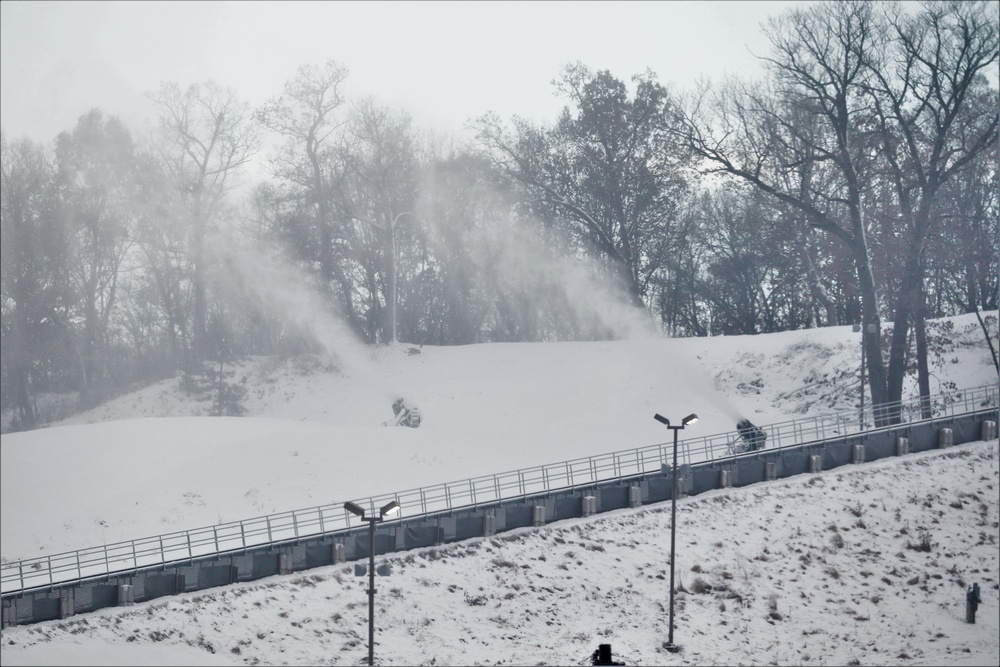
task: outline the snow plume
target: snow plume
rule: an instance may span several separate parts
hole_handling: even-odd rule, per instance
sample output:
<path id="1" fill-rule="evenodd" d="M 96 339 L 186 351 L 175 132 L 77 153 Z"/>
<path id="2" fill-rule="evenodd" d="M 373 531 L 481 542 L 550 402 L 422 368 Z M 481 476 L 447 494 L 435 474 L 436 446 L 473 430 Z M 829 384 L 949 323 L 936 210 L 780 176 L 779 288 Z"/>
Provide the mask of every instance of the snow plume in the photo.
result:
<path id="1" fill-rule="evenodd" d="M 368 374 L 372 362 L 370 350 L 357 336 L 343 319 L 335 314 L 333 306 L 324 300 L 312 285 L 312 278 L 290 262 L 282 261 L 279 251 L 256 244 L 238 244 L 221 236 L 217 236 L 207 245 L 220 272 L 214 276 L 218 290 L 251 298 L 256 305 L 269 315 L 278 316 L 315 341 L 344 374 L 359 377 Z"/>
<path id="2" fill-rule="evenodd" d="M 490 314 L 483 318 L 487 336 L 502 340 L 550 340 L 636 339 L 657 336 L 656 328 L 647 311 L 630 303 L 624 289 L 590 259 L 572 251 L 572 245 L 554 231 L 533 220 L 519 219 L 508 211 L 489 211 L 487 204 L 459 221 L 432 214 L 423 215 L 432 251 L 443 261 L 464 268 L 460 273 L 479 297 L 489 302 Z M 434 197 L 448 198 L 447 192 L 434 192 Z"/>
<path id="3" fill-rule="evenodd" d="M 593 263 L 581 257 L 554 256 L 545 252 L 544 248 L 530 244 L 523 230 L 516 230 L 505 236 L 502 246 L 493 249 L 493 256 L 501 272 L 501 278 L 514 293 L 537 297 L 528 307 L 541 308 L 558 308 L 562 310 L 576 335 L 585 338 L 641 339 L 655 337 L 657 333 L 647 310 L 629 303 L 625 291 L 606 276 L 601 274 Z"/>

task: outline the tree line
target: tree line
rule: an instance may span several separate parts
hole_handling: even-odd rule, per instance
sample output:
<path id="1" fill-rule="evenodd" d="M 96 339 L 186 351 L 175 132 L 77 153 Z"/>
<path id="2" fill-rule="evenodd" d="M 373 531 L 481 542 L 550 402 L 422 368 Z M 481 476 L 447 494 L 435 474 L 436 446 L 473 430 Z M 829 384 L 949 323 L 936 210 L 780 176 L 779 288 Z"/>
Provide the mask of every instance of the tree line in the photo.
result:
<path id="1" fill-rule="evenodd" d="M 320 303 L 367 343 L 454 344 L 607 338 L 617 334 L 580 305 L 588 293 L 566 280 L 579 266 L 673 336 L 736 335 L 859 323 L 869 367 L 868 387 L 875 406 L 900 401 L 905 374 L 915 370 L 922 396 L 929 396 L 927 318 L 998 308 L 998 23 L 994 6 L 984 2 L 930 2 L 912 10 L 893 2 L 829 2 L 792 9 L 766 23 L 770 49 L 755 80 L 726 79 L 675 92 L 649 70 L 626 81 L 578 62 L 567 64 L 552 83 L 566 103 L 559 117 L 543 124 L 486 113 L 472 123 L 476 139 L 465 143 L 420 132 L 405 112 L 347 95 L 348 69 L 337 61 L 301 67 L 272 99 L 254 109 L 233 90 L 215 82 L 163 85 L 153 96 L 159 116 L 155 135 L 138 139 L 115 117 L 93 109 L 50 145 L 2 136 L 2 405 L 17 416 L 12 428 L 30 428 L 47 419 L 36 408 L 39 394 L 77 392 L 77 407 L 90 407 L 124 390 L 183 371 L 194 377 L 247 354 L 293 354 L 317 349 L 317 340 L 284 311 L 270 307 L 235 263 L 242 247 L 283 261 L 299 287 L 321 295 Z M 240 182 L 249 163 L 264 164 L 267 176 L 248 189 Z"/>

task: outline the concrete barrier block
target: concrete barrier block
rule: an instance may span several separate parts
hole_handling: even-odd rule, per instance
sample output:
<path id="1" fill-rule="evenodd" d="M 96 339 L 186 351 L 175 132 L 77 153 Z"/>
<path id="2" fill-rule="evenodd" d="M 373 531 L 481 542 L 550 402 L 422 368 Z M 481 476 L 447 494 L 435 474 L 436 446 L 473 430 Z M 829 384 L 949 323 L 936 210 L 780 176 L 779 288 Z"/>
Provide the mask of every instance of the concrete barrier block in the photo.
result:
<path id="1" fill-rule="evenodd" d="M 629 507 L 633 508 L 641 506 L 641 487 L 637 484 L 633 484 L 629 486 L 628 494 L 629 500 Z"/>
<path id="2" fill-rule="evenodd" d="M 865 461 L 865 450 L 864 445 L 860 444 L 855 444 L 852 448 L 852 464 L 863 464 Z"/>
<path id="3" fill-rule="evenodd" d="M 74 607 L 74 598 L 70 595 L 64 595 L 60 597 L 60 608 L 59 615 L 60 619 L 64 619 L 73 616 L 75 612 Z"/>
<path id="4" fill-rule="evenodd" d="M 767 481 L 772 481 L 776 479 L 776 463 L 772 461 L 765 462 L 765 477 Z"/>
<path id="5" fill-rule="evenodd" d="M 134 592 L 132 584 L 119 584 L 117 589 L 118 597 L 118 606 L 132 606 L 134 603 Z"/>
<path id="6" fill-rule="evenodd" d="M 982 422 L 981 435 L 981 439 L 985 441 L 990 440 L 998 439 L 997 421 L 986 420 Z"/>
<path id="7" fill-rule="evenodd" d="M 822 457 L 819 455 L 809 455 L 810 471 L 812 473 L 819 473 L 822 469 Z"/>
<path id="8" fill-rule="evenodd" d="M 582 497 L 582 513 L 585 518 L 593 515 L 596 513 L 596 498 L 592 495 L 586 495 Z"/>
<path id="9" fill-rule="evenodd" d="M 943 448 L 949 447 L 954 444 L 953 431 L 951 428 L 941 428 L 938 433 L 938 447 Z"/>
<path id="10" fill-rule="evenodd" d="M 545 509 L 544 505 L 533 505 L 533 526 L 538 527 L 545 525 Z"/>
<path id="11" fill-rule="evenodd" d="M 720 488 L 732 488 L 732 470 L 722 470 L 720 474 Z"/>
<path id="12" fill-rule="evenodd" d="M 908 438 L 900 436 L 897 439 L 896 445 L 897 455 L 900 456 L 908 454 L 909 452 Z"/>
<path id="13" fill-rule="evenodd" d="M 483 518 L 483 535 L 486 537 L 494 536 L 496 533 L 496 517 L 492 514 L 486 513 Z"/>

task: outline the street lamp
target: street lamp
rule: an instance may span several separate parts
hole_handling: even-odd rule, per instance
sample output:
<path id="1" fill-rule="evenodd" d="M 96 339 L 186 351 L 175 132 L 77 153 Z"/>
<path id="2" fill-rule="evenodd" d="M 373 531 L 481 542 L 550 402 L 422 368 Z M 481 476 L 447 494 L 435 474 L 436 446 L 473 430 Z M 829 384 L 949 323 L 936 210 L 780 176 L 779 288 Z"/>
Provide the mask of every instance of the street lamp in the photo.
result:
<path id="1" fill-rule="evenodd" d="M 344 509 L 358 516 L 361 520 L 369 522 L 369 587 L 367 591 L 369 598 L 368 648 L 368 666 L 374 666 L 374 598 L 376 591 L 374 583 L 375 569 L 374 561 L 375 553 L 375 524 L 384 520 L 385 517 L 398 511 L 401 507 L 398 502 L 392 501 L 379 509 L 378 516 L 365 517 L 365 510 L 357 504 L 348 501 L 343 504 Z"/>
<path id="2" fill-rule="evenodd" d="M 386 303 L 390 314 L 389 319 L 390 323 L 389 342 L 395 343 L 397 338 L 397 288 L 398 276 L 396 249 L 396 225 L 402 216 L 409 215 L 420 221 L 416 214 L 410 211 L 403 211 L 396 214 L 388 224 L 381 224 L 369 219 L 360 218 L 356 216 L 350 216 L 354 219 L 367 223 L 384 232 L 387 242 L 386 253 L 389 263 L 390 271 L 387 277 Z"/>
<path id="3" fill-rule="evenodd" d="M 676 515 L 677 483 L 677 465 L 678 431 L 699 420 L 696 414 L 691 414 L 684 418 L 679 426 L 672 426 L 669 420 L 659 414 L 655 414 L 653 419 L 664 424 L 674 432 L 673 447 L 672 486 L 671 542 L 670 547 L 670 585 L 669 608 L 669 633 L 668 640 L 663 646 L 667 651 L 675 653 L 680 651 L 680 647 L 673 642 L 674 625 L 674 581 L 675 559 Z"/>
<path id="4" fill-rule="evenodd" d="M 861 357 L 860 400 L 859 423 L 859 430 L 864 431 L 865 394 L 866 370 L 866 342 L 865 331 L 869 334 L 875 334 L 876 328 L 875 324 L 868 324 L 863 330 L 861 324 L 855 324 L 853 330 L 855 332 L 861 331 Z"/>

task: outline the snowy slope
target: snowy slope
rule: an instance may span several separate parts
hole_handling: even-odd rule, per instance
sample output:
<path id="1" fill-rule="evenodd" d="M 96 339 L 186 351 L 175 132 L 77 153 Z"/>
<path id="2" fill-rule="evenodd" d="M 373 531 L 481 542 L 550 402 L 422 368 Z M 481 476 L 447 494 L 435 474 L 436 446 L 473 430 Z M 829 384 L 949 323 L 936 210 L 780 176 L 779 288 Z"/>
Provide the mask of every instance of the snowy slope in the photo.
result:
<path id="1" fill-rule="evenodd" d="M 6 560 L 75 549 L 668 441 L 669 432 L 651 418 L 657 412 L 676 419 L 695 411 L 702 419 L 689 429 L 691 437 L 731 431 L 740 415 L 764 424 L 858 405 L 859 337 L 849 326 L 769 335 L 677 340 L 653 338 L 600 342 L 361 348 L 330 343 L 331 357 L 246 360 L 237 377 L 245 378 L 247 417 L 206 418 L 206 405 L 183 396 L 176 380 L 165 381 L 46 428 L 0 438 L 0 551 Z M 967 544 L 965 555 L 920 562 L 921 576 L 955 565 L 967 579 L 983 574 L 985 615 L 997 628 L 996 551 L 996 442 L 968 450 L 987 479 L 970 481 L 960 464 L 949 474 L 935 472 L 951 458 L 884 471 L 879 479 L 798 487 L 792 482 L 729 492 L 725 502 L 699 498 L 681 504 L 701 568 L 726 567 L 736 577 L 728 540 L 739 535 L 747 578 L 750 607 L 693 594 L 688 603 L 705 602 L 700 649 L 677 657 L 659 653 L 665 584 L 651 571 L 664 566 L 662 533 L 670 518 L 654 507 L 573 524 L 622 560 L 564 559 L 535 562 L 562 549 L 549 532 L 440 550 L 441 557 L 419 556 L 378 588 L 388 614 L 418 607 L 436 621 L 417 628 L 400 620 L 400 634 L 382 635 L 383 664 L 536 664 L 576 664 L 602 642 L 641 664 L 739 662 L 843 664 L 852 659 L 881 664 L 931 664 L 927 656 L 963 665 L 962 640 L 976 647 L 972 626 L 940 630 L 951 639 L 933 639 L 921 651 L 875 652 L 876 639 L 901 630 L 915 603 L 938 609 L 961 598 L 961 586 L 934 581 L 887 586 L 880 599 L 900 603 L 847 613 L 847 602 L 876 589 L 882 570 L 860 574 L 858 549 L 826 551 L 834 522 L 848 545 L 856 519 L 879 526 L 856 531 L 889 569 L 913 568 L 914 553 L 900 545 L 899 523 L 947 532 L 931 539 L 940 545 Z M 365 653 L 363 585 L 331 569 L 248 585 L 245 592 L 213 592 L 4 632 L 3 663 L 112 664 L 116 645 L 149 646 L 141 658 L 129 650 L 128 664 L 197 664 L 206 658 L 265 664 L 357 663 Z M 955 318 L 955 333 L 932 362 L 935 387 L 977 387 L 998 380 L 974 316 Z M 801 539 L 795 531 L 810 537 L 814 558 L 795 582 L 763 585 L 767 575 L 801 566 L 783 550 L 773 568 L 757 556 Z M 418 405 L 425 416 L 420 429 L 381 427 L 397 394 Z M 774 593 L 786 621 L 763 628 L 757 614 Z M 608 599 L 624 610 L 632 598 L 645 600 L 629 623 L 608 620 Z M 832 504 L 785 520 L 781 512 L 753 513 L 758 502 L 798 508 Z M 988 509 L 979 528 L 976 501 L 964 500 L 964 513 L 949 507 L 959 493 L 975 493 Z M 831 601 L 790 602 L 826 583 Z M 290 628 L 278 609 L 311 615 Z M 708 619 L 708 610 L 724 605 L 727 627 Z M 861 517 L 839 516 L 858 502 L 870 507 Z M 981 648 L 996 662 L 996 632 Z M 580 543 L 566 552 L 603 554 Z M 821 555 L 842 575 L 823 574 Z M 687 587 L 695 562 L 680 564 Z M 919 502 L 932 487 L 937 498 L 926 508 Z M 455 591 L 430 583 L 456 578 Z M 857 649 L 849 655 L 833 648 L 840 641 Z M 93 649 L 71 647 L 83 636 Z M 524 574 L 521 590 L 509 589 Z M 496 566 L 494 558 L 519 564 Z"/>

